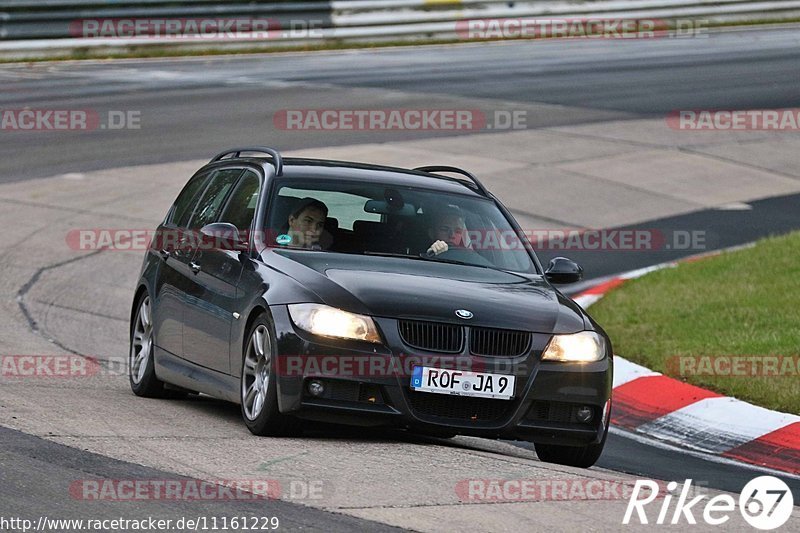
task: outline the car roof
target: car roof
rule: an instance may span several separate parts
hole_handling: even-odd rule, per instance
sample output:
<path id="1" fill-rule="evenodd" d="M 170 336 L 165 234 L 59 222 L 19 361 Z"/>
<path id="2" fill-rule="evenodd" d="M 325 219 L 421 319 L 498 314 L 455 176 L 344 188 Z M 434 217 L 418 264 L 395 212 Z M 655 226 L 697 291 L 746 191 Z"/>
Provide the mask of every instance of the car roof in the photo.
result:
<path id="1" fill-rule="evenodd" d="M 403 168 L 370 164 L 330 160 L 299 158 L 284 158 L 283 176 L 290 177 L 325 178 L 333 177 L 358 181 L 362 181 L 374 183 L 411 186 L 482 197 L 467 181 L 450 176 L 438 175 Z"/>
<path id="2" fill-rule="evenodd" d="M 282 159 L 282 174 L 275 178 L 308 178 L 317 179 L 334 178 L 399 186 L 409 186 L 436 190 L 445 192 L 485 198 L 486 196 L 477 191 L 473 183 L 464 179 L 447 175 L 435 174 L 404 168 L 356 162 L 309 158 L 286 157 Z M 264 157 L 242 157 L 240 158 L 227 158 L 211 164 L 249 162 L 272 168 L 272 160 Z"/>

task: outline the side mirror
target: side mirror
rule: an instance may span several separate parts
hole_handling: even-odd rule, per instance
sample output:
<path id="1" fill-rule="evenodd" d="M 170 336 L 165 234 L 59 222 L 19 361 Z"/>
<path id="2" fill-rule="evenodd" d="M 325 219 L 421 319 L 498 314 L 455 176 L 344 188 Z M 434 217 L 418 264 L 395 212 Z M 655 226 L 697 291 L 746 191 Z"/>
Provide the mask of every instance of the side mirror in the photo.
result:
<path id="1" fill-rule="evenodd" d="M 557 257 L 551 260 L 545 273 L 545 277 L 552 283 L 563 284 L 573 283 L 581 280 L 583 276 L 583 269 L 576 262 L 564 257 Z"/>
<path id="2" fill-rule="evenodd" d="M 242 237 L 237 227 L 229 223 L 219 222 L 206 225 L 200 231 L 206 244 L 210 244 L 213 249 L 230 250 L 238 250 L 246 248 L 247 244 Z"/>

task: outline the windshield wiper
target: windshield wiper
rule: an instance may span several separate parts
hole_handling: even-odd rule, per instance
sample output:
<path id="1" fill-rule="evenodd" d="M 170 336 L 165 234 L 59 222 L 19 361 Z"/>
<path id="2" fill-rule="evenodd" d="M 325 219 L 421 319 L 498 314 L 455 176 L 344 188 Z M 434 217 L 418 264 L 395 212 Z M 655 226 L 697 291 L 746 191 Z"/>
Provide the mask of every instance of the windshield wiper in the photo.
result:
<path id="1" fill-rule="evenodd" d="M 488 265 L 484 265 L 472 263 L 450 259 L 441 258 L 437 256 L 427 256 L 423 254 L 420 257 L 425 260 L 435 262 L 460 265 L 469 266 L 499 270 L 495 267 Z"/>
<path id="2" fill-rule="evenodd" d="M 475 267 L 494 270 L 510 274 L 514 274 L 514 272 L 490 265 L 484 265 L 449 259 L 442 258 L 437 256 L 428 256 L 425 254 L 416 255 L 385 252 L 364 251 L 364 255 L 401 258 L 441 263 Z"/>
<path id="3" fill-rule="evenodd" d="M 455 264 L 469 266 L 474 266 L 486 268 L 492 268 L 490 266 L 474 264 L 456 260 L 440 258 L 436 256 L 428 256 L 425 254 L 419 254 L 419 255 L 383 252 L 365 251 L 364 255 L 387 257 L 392 257 L 438 262 L 442 263 Z"/>
<path id="4" fill-rule="evenodd" d="M 424 260 L 424 258 L 419 256 L 408 254 L 393 253 L 387 252 L 364 251 L 363 253 L 364 255 L 386 257 L 390 257 L 403 258 L 417 260 Z"/>
<path id="5" fill-rule="evenodd" d="M 451 259 L 447 259 L 436 256 L 427 256 L 422 253 L 421 258 L 425 260 L 430 261 L 451 264 L 455 264 L 474 267 L 482 268 L 502 272 L 513 275 L 517 275 L 518 273 L 492 265 L 487 265 L 471 263 Z"/>

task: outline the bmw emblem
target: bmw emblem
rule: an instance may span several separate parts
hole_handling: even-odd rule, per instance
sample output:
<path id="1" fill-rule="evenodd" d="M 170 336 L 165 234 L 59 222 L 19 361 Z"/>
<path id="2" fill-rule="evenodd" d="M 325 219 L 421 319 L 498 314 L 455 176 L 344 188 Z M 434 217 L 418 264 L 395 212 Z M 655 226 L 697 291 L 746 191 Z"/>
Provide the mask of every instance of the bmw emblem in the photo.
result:
<path id="1" fill-rule="evenodd" d="M 473 318 L 474 314 L 470 311 L 465 309 L 459 309 L 455 311 L 456 316 L 463 319 L 467 320 Z"/>

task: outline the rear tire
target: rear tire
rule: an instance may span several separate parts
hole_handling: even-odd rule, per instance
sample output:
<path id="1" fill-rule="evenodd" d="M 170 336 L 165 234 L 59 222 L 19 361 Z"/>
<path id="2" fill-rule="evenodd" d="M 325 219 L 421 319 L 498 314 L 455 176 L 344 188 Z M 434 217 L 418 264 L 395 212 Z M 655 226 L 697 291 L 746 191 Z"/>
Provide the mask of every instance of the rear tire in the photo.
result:
<path id="1" fill-rule="evenodd" d="M 277 392 L 277 380 L 275 374 L 275 337 L 272 324 L 266 314 L 262 314 L 253 323 L 249 329 L 244 345 L 240 383 L 241 410 L 244 421 L 248 428 L 254 435 L 279 437 L 296 435 L 299 431 L 299 422 L 296 418 L 281 414 L 278 407 Z"/>
<path id="2" fill-rule="evenodd" d="M 151 301 L 149 295 L 146 291 L 139 298 L 136 305 L 137 310 L 131 325 L 130 334 L 129 366 L 129 379 L 132 390 L 137 396 L 155 398 L 161 398 L 171 395 L 164 389 L 164 383 L 157 378 L 155 373 L 154 350 L 154 337 Z"/>
<path id="3" fill-rule="evenodd" d="M 534 444 L 537 455 L 541 461 L 551 463 L 582 468 L 588 468 L 594 465 L 600 457 L 604 448 L 608 432 L 607 424 L 603 437 L 600 443 L 590 444 L 586 446 L 566 446 L 538 443 Z"/>

